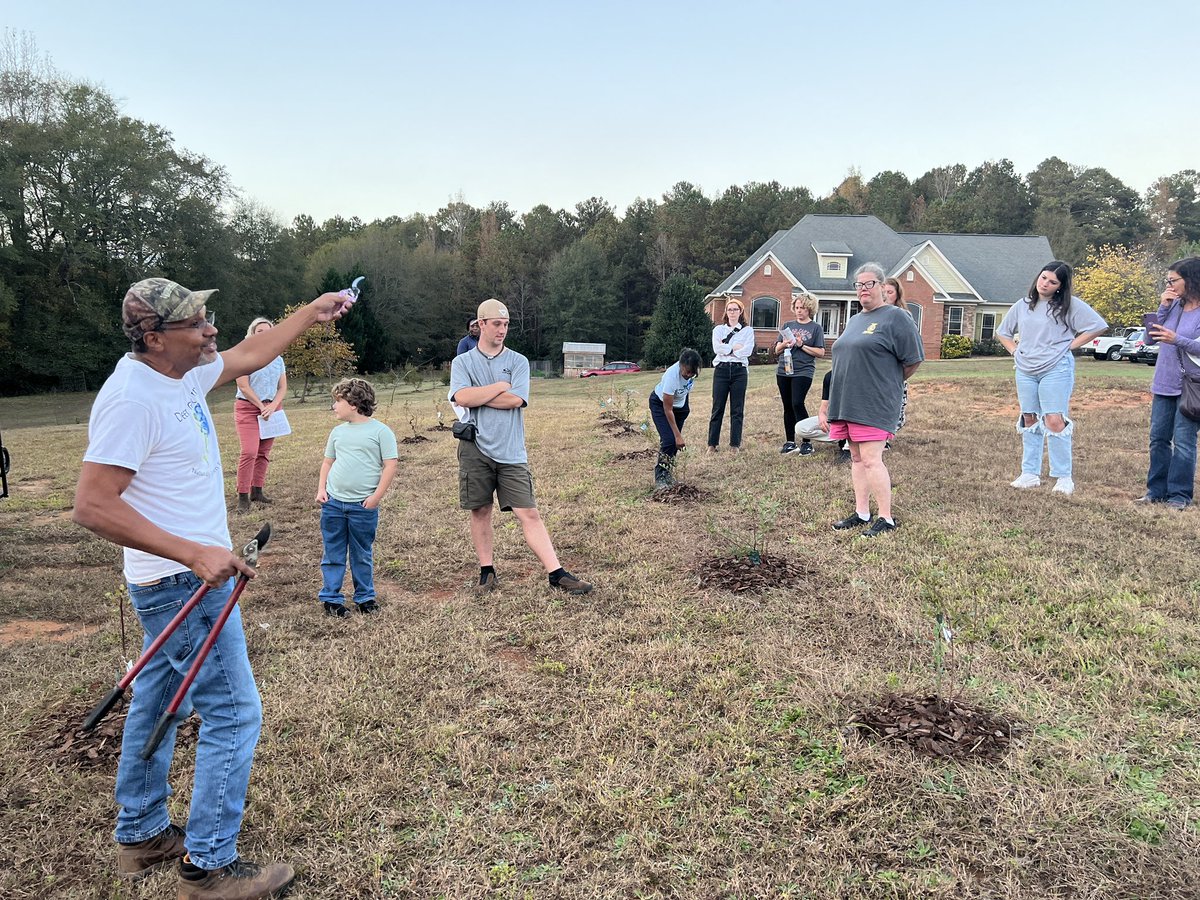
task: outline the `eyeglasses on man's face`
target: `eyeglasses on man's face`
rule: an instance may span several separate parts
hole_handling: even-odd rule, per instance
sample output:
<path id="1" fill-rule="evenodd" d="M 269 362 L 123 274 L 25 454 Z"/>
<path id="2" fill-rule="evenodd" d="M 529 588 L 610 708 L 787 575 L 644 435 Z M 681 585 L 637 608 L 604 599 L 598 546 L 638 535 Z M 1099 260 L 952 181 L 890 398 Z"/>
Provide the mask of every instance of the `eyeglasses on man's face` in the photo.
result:
<path id="1" fill-rule="evenodd" d="M 156 330 L 162 331 L 171 330 L 182 330 L 187 329 L 202 330 L 210 326 L 215 326 L 215 312 L 211 311 L 207 311 L 202 318 L 189 322 L 183 322 L 161 323 Z"/>
<path id="2" fill-rule="evenodd" d="M 870 290 L 877 286 L 880 282 L 876 280 L 870 280 L 863 282 L 854 282 L 852 286 L 857 291 L 864 290 Z"/>

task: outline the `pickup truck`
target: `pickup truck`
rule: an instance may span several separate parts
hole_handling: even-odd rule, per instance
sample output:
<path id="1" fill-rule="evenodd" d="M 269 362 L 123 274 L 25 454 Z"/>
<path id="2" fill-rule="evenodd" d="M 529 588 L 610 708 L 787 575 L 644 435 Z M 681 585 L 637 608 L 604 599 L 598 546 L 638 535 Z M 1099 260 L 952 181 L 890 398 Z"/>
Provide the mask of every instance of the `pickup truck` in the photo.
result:
<path id="1" fill-rule="evenodd" d="M 1102 336 L 1094 339 L 1091 343 L 1080 348 L 1081 355 L 1092 355 L 1096 361 L 1104 359 L 1115 361 L 1121 359 L 1121 351 L 1122 345 L 1126 338 L 1136 330 L 1136 328 L 1123 328 L 1118 334 Z"/>

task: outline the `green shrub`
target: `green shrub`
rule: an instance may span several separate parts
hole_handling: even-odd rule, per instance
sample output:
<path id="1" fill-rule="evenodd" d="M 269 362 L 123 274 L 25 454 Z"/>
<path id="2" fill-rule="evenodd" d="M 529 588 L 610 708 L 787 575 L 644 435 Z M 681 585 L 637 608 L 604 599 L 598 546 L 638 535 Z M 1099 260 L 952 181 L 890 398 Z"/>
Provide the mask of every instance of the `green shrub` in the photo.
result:
<path id="1" fill-rule="evenodd" d="M 450 370 L 443 370 L 440 381 L 443 386 L 449 386 L 451 378 L 451 374 Z"/>
<path id="2" fill-rule="evenodd" d="M 971 356 L 972 344 L 970 338 L 960 335 L 947 335 L 942 338 L 941 351 L 941 358 L 949 359 L 965 358 Z"/>
<path id="3" fill-rule="evenodd" d="M 971 356 L 1002 356 L 1007 355 L 1007 351 L 999 341 L 992 339 L 982 341 L 974 342 L 971 347 Z"/>

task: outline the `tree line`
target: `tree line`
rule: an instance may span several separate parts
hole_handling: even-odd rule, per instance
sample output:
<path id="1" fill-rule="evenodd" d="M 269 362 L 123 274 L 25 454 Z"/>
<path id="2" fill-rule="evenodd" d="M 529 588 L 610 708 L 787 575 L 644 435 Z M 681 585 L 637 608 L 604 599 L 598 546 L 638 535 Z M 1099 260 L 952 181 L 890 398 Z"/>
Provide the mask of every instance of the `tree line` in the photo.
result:
<path id="1" fill-rule="evenodd" d="M 367 287 L 354 314 L 338 324 L 363 373 L 437 364 L 451 357 L 476 304 L 488 295 L 503 299 L 513 315 L 509 343 L 534 359 L 555 358 L 564 339 L 605 342 L 612 358 L 641 359 L 660 294 L 674 277 L 673 296 L 702 297 L 777 230 L 789 228 L 807 213 L 874 214 L 896 230 L 1047 235 L 1058 256 L 1078 265 L 1105 246 L 1134 248 L 1148 260 L 1168 260 L 1180 247 L 1200 242 L 1200 174 L 1192 169 L 1160 177 L 1141 194 L 1102 168 L 1085 168 L 1051 157 L 1023 176 L 1006 160 L 935 167 L 914 181 L 894 170 L 866 179 L 853 169 L 827 197 L 774 181 L 731 186 L 712 196 L 690 182 L 678 182 L 657 199 L 636 199 L 622 211 L 600 197 L 589 197 L 564 210 L 541 204 L 521 213 L 500 200 L 476 207 L 460 195 L 438 210 L 370 221 L 335 216 L 320 223 L 303 214 L 286 224 L 234 188 L 221 164 L 179 146 L 163 127 L 127 116 L 107 91 L 60 75 L 27 37 L 8 32 L 0 49 L 0 360 L 0 392 L 94 388 L 128 346 L 119 329 L 119 303 L 129 283 L 158 274 L 191 286 L 221 289 L 213 301 L 224 346 L 234 343 L 255 315 L 278 316 L 290 303 L 365 275 Z"/>

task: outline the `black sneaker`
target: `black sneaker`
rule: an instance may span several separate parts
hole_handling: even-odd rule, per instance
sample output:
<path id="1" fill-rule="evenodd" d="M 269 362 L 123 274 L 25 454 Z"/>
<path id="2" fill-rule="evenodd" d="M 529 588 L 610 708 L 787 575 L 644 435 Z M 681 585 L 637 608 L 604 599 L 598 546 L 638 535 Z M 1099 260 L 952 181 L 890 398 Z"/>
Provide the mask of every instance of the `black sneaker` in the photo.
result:
<path id="1" fill-rule="evenodd" d="M 872 520 L 869 516 L 865 521 L 856 512 L 843 519 L 833 523 L 832 527 L 836 530 L 845 530 L 862 527 L 870 524 Z"/>
<path id="2" fill-rule="evenodd" d="M 209 871 L 201 869 L 185 859 L 180 863 L 179 900 L 267 900 L 281 896 L 294 879 L 295 873 L 291 866 L 281 863 L 264 866 L 239 859 L 219 869 Z"/>
<path id="3" fill-rule="evenodd" d="M 838 450 L 838 454 L 836 460 L 837 463 L 851 463 L 852 459 L 851 452 L 847 449 Z"/>
<path id="4" fill-rule="evenodd" d="M 812 443 L 808 440 L 803 440 L 799 448 L 799 455 L 806 456 L 813 454 L 815 452 Z"/>
<path id="5" fill-rule="evenodd" d="M 788 441 L 783 444 L 780 451 L 780 455 L 790 455 L 798 452 L 798 447 L 794 442 Z"/>
<path id="6" fill-rule="evenodd" d="M 349 611 L 343 603 L 338 603 L 326 601 L 323 602 L 324 612 L 326 616 L 338 618 L 345 618 L 350 615 Z"/>
<path id="7" fill-rule="evenodd" d="M 588 593 L 593 589 L 593 585 L 578 579 L 569 572 L 564 572 L 557 581 L 550 581 L 551 587 L 561 590 L 573 595 L 580 595 Z"/>
<path id="8" fill-rule="evenodd" d="M 140 842 L 129 844 L 119 844 L 117 861 L 119 874 L 122 878 L 139 879 L 148 875 L 164 864 L 184 857 L 186 853 L 184 842 L 185 833 L 179 826 L 171 824 L 167 829 L 154 837 Z"/>
<path id="9" fill-rule="evenodd" d="M 887 521 L 881 517 L 876 517 L 869 527 L 861 532 L 859 536 L 868 537 L 874 537 L 896 530 L 898 525 Z"/>
<path id="10" fill-rule="evenodd" d="M 378 612 L 379 607 L 375 599 L 356 604 L 359 613 L 364 614 L 372 614 Z"/>

